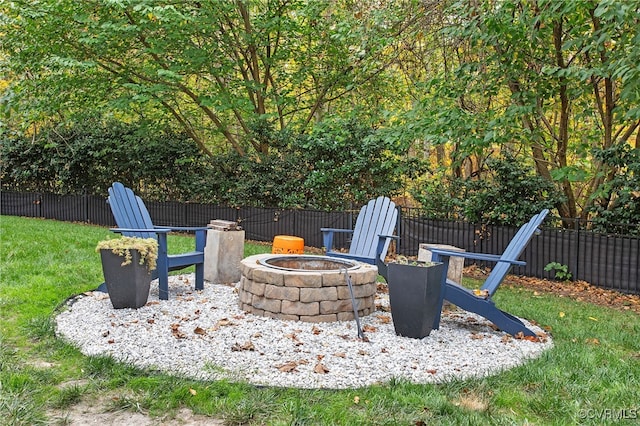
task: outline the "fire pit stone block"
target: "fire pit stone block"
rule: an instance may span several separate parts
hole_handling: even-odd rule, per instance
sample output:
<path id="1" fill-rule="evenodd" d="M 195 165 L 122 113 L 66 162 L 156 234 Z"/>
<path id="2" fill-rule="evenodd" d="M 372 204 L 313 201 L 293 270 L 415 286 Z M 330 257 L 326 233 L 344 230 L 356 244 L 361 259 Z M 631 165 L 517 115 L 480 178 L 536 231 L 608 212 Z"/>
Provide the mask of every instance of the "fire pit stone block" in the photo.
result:
<path id="1" fill-rule="evenodd" d="M 242 276 L 236 287 L 238 292 L 240 309 L 255 315 L 287 320 L 301 321 L 317 323 L 321 322 L 348 321 L 355 319 L 350 293 L 344 274 L 344 269 L 316 270 L 304 270 L 305 254 L 295 259 L 296 263 L 300 262 L 300 269 L 286 268 L 274 268 L 261 263 L 262 259 L 274 256 L 269 254 L 249 256 L 241 261 Z M 377 270 L 375 266 L 357 262 L 355 266 L 348 269 L 359 316 L 367 316 L 375 311 L 375 299 Z M 318 262 L 318 256 L 308 256 L 310 263 Z"/>

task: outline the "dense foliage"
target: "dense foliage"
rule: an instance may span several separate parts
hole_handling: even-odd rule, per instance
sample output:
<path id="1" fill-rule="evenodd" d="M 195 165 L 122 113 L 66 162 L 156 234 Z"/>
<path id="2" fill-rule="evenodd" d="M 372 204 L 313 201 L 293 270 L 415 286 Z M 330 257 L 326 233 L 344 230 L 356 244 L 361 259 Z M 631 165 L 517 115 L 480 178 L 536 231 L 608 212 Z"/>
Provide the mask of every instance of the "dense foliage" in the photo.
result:
<path id="1" fill-rule="evenodd" d="M 631 149 L 625 144 L 596 152 L 595 156 L 603 163 L 609 165 L 612 175 L 596 194 L 596 200 L 591 208 L 593 214 L 595 229 L 604 231 L 628 233 L 628 228 L 624 226 L 618 228 L 616 224 L 638 224 L 636 235 L 640 235 L 640 149 Z"/>
<path id="2" fill-rule="evenodd" d="M 94 194 L 104 194 L 114 180 L 120 180 L 138 189 L 161 192 L 178 200 L 183 198 L 181 191 L 188 189 L 193 181 L 199 179 L 204 162 L 201 154 L 193 142 L 186 135 L 168 130 L 158 130 L 141 123 L 130 125 L 112 120 L 105 122 L 92 119 L 66 126 L 49 127 L 30 137 L 14 133 L 2 133 L 2 187 L 34 191 L 48 191 L 54 193 L 78 193 L 84 190 Z"/>
<path id="3" fill-rule="evenodd" d="M 115 177 L 156 197 L 241 204 L 341 208 L 376 194 L 413 196 L 434 216 L 518 222 L 528 211 L 549 205 L 562 217 L 638 223 L 637 169 L 640 126 L 640 3 L 627 1 L 407 0 L 264 1 L 260 0 L 177 2 L 134 0 L 82 2 L 45 0 L 4 2 L 0 7 L 0 108 L 6 116 L 0 124 L 3 134 L 3 184 L 67 191 L 82 187 L 101 192 Z M 97 133 L 82 142 L 72 133 L 86 125 L 87 117 L 111 117 L 122 123 L 106 131 L 104 147 Z M 508 158 L 510 171 L 494 161 Z"/>
<path id="4" fill-rule="evenodd" d="M 61 193 L 77 193 L 84 190 L 94 194 L 103 194 L 113 181 L 118 180 L 132 187 L 149 199 L 216 203 L 235 206 L 261 206 L 295 208 L 344 209 L 365 203 L 368 199 L 381 194 L 392 195 L 401 191 L 404 176 L 419 168 L 402 156 L 399 148 L 380 137 L 378 132 L 356 120 L 337 119 L 326 121 L 311 135 L 295 135 L 290 132 L 274 130 L 262 121 L 253 124 L 253 138 L 269 140 L 275 152 L 271 155 L 241 156 L 233 151 L 213 158 L 203 155 L 185 134 L 151 129 L 140 123 L 126 125 L 120 122 L 91 120 L 68 127 L 59 126 L 44 130 L 31 138 L 13 134 L 3 134 L 2 153 L 3 160 L 2 183 L 3 188 Z"/>
<path id="5" fill-rule="evenodd" d="M 526 174 L 510 155 L 506 154 L 503 158 L 489 159 L 480 175 L 465 179 L 461 178 L 439 181 L 445 185 L 429 185 L 421 191 L 416 191 L 415 196 L 433 217 L 452 219 L 462 219 L 475 223 L 506 225 L 519 225 L 525 223 L 535 214 L 546 208 L 551 209 L 561 201 L 563 196 L 553 184 L 534 174 Z"/>

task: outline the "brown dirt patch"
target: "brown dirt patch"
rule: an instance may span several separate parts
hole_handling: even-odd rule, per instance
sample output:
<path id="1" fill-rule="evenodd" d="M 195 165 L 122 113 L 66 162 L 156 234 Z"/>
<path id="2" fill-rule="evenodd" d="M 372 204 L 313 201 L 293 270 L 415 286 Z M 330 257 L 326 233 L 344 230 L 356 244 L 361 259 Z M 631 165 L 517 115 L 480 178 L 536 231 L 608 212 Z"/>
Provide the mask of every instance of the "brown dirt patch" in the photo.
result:
<path id="1" fill-rule="evenodd" d="M 81 402 L 64 411 L 50 412 L 49 414 L 50 418 L 58 421 L 62 424 L 76 426 L 87 426 L 91 425 L 110 426 L 119 426 L 123 425 L 134 426 L 205 426 L 210 425 L 215 426 L 224 424 L 223 420 L 201 415 L 196 415 L 186 408 L 182 408 L 174 414 L 168 415 L 161 418 L 157 418 L 151 417 L 144 413 L 121 410 L 122 411 L 107 411 L 106 406 L 99 404 L 95 405 L 87 402 Z"/>

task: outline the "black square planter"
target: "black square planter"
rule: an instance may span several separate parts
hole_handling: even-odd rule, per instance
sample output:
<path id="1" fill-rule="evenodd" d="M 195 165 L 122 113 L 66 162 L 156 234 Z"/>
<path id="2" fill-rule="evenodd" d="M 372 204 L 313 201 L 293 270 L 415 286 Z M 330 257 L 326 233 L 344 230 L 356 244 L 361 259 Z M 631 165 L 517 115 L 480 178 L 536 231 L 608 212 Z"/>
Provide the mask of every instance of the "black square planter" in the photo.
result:
<path id="1" fill-rule="evenodd" d="M 103 272 L 108 293 L 112 304 L 115 309 L 128 308 L 138 308 L 144 306 L 147 302 L 150 289 L 151 275 L 146 264 L 140 265 L 140 253 L 136 250 L 130 250 L 132 258 L 131 263 L 123 266 L 124 257 L 114 254 L 111 250 L 104 249 L 100 250 Z"/>
<path id="2" fill-rule="evenodd" d="M 387 279 L 391 311 L 395 331 L 398 335 L 411 338 L 422 338 L 428 336 L 432 330 L 435 319 L 442 307 L 442 281 L 444 270 L 444 263 L 430 263 L 416 262 L 424 266 L 392 263 L 387 264 Z"/>

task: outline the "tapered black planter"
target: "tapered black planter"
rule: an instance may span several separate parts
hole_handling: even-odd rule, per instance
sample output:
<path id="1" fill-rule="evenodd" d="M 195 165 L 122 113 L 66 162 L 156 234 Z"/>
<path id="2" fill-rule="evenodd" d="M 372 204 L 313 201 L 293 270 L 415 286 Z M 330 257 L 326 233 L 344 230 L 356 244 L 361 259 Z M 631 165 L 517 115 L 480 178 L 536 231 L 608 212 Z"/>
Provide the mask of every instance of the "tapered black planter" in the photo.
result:
<path id="1" fill-rule="evenodd" d="M 444 271 L 443 263 L 423 262 L 415 262 L 425 266 L 391 263 L 387 264 L 387 279 L 391 312 L 396 334 L 411 338 L 422 338 L 428 336 L 433 328 L 434 322 L 442 307 L 442 279 Z"/>
<path id="2" fill-rule="evenodd" d="M 146 264 L 140 265 L 140 253 L 136 250 L 130 250 L 132 259 L 129 264 L 122 266 L 124 261 L 124 257 L 115 254 L 110 250 L 103 249 L 100 250 L 103 272 L 107 289 L 112 304 L 115 309 L 128 308 L 138 308 L 144 306 L 147 302 L 150 289 L 151 275 Z"/>

